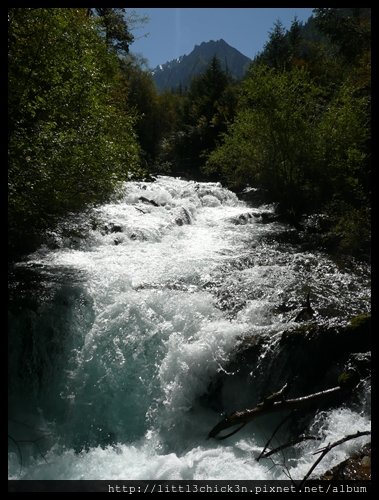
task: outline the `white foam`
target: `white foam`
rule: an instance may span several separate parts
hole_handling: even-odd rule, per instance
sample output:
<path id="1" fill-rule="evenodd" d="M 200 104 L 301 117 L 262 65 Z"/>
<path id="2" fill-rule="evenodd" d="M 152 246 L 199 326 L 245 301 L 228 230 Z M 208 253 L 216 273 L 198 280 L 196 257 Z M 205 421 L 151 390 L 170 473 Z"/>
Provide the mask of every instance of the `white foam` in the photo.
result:
<path id="1" fill-rule="evenodd" d="M 89 232 L 89 238 L 74 247 L 69 244 L 56 250 L 36 252 L 28 262 L 53 271 L 65 268 L 82 274 L 81 286 L 92 300 L 90 305 L 94 318 L 88 330 L 62 351 L 70 353 L 62 383 L 59 387 L 59 402 L 66 402 L 67 418 L 56 431 L 57 435 L 67 439 L 68 449 L 58 445 L 45 452 L 47 464 L 35 449 L 25 458 L 21 478 L 27 479 L 287 479 L 280 468 L 272 468 L 272 463 L 256 462 L 255 458 L 264 442 L 253 427 L 225 445 L 204 439 L 219 417 L 213 410 L 202 408 L 198 398 L 206 393 L 210 382 L 217 372 L 224 370 L 238 339 L 246 334 L 276 332 L 287 323 L 288 317 L 273 315 L 272 308 L 279 300 L 298 299 L 300 284 L 312 281 L 313 290 L 323 299 L 323 293 L 331 289 L 334 298 L 337 289 L 345 293 L 343 300 L 349 300 L 350 287 L 358 292 L 350 299 L 353 304 L 368 285 L 356 283 L 354 275 L 344 274 L 322 256 L 285 252 L 265 242 L 256 248 L 259 236 L 272 230 L 271 224 L 264 224 L 234 225 L 231 219 L 249 208 L 218 183 L 199 183 L 161 177 L 155 183 L 131 182 L 124 185 L 122 199 L 93 210 L 98 222 Z M 323 436 L 320 445 L 352 431 L 369 428 L 369 418 L 341 408 L 319 416 L 314 425 L 315 432 Z M 301 454 L 299 461 L 288 463 L 294 477 L 302 477 L 313 462 L 314 442 L 300 444 Z M 214 290 L 226 292 L 242 305 L 234 317 L 228 318 L 220 305 Z M 358 446 L 358 441 L 344 444 L 320 466 L 320 471 Z M 19 478 L 19 463 L 17 454 L 13 448 L 9 455 L 9 478 Z M 72 443 L 80 434 L 79 449 L 88 433 L 89 451 L 74 453 Z M 93 446 L 108 432 L 115 436 L 116 446 Z M 247 258 L 252 259 L 247 267 L 235 265 Z"/>
<path id="2" fill-rule="evenodd" d="M 349 434 L 370 429 L 369 419 L 347 409 L 339 409 L 320 415 L 322 441 L 307 442 L 297 445 L 302 454 L 295 462 L 285 453 L 276 460 L 277 466 L 273 466 L 273 461 L 268 459 L 257 462 L 256 458 L 262 449 L 262 443 L 257 444 L 255 438 L 244 438 L 237 441 L 233 446 L 225 444 L 214 444 L 195 446 L 180 456 L 175 453 L 161 453 L 159 441 L 148 433 L 142 441 L 133 445 L 120 444 L 113 446 L 91 448 L 88 452 L 76 453 L 72 450 L 51 449 L 46 455 L 47 465 L 40 456 L 22 470 L 22 479 L 119 479 L 159 479 L 186 480 L 217 479 L 232 480 L 255 479 L 259 480 L 280 479 L 288 479 L 283 471 L 282 462 L 286 465 L 292 478 L 298 480 L 303 478 L 317 458 L 313 453 L 318 449 Z M 349 454 L 358 450 L 366 442 L 370 441 L 370 436 L 365 436 L 360 438 L 344 443 L 327 454 L 314 471 L 312 478 L 318 477 L 324 472 L 347 458 Z M 19 479 L 19 466 L 16 456 L 12 453 L 9 460 L 10 478 Z M 316 418 L 315 426 L 320 425 Z"/>
<path id="3" fill-rule="evenodd" d="M 294 467 L 290 468 L 291 477 L 294 479 L 302 479 L 319 456 L 314 454 L 314 452 L 349 435 L 352 435 L 359 431 L 369 431 L 371 428 L 371 422 L 367 415 L 362 415 L 356 412 L 346 408 L 341 408 L 330 411 L 320 413 L 315 419 L 309 433 L 322 438 L 318 441 L 307 441 L 297 447 L 302 451 L 301 457 Z M 368 435 L 348 441 L 337 446 L 327 453 L 312 474 L 311 479 L 318 477 L 334 466 L 345 460 L 353 453 L 359 450 L 366 443 L 370 441 L 372 436 Z"/>

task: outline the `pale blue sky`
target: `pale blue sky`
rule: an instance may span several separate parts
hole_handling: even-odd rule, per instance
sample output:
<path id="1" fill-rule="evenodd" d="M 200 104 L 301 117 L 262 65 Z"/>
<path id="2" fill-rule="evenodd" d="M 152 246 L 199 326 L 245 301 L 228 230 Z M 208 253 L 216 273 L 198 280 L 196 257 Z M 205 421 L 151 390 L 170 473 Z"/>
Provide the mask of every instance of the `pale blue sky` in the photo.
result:
<path id="1" fill-rule="evenodd" d="M 148 64 L 152 68 L 167 61 L 189 53 L 193 50 L 195 44 L 223 38 L 228 44 L 234 47 L 247 56 L 252 58 L 261 50 L 268 37 L 268 33 L 278 18 L 287 29 L 296 15 L 300 21 L 305 21 L 312 15 L 312 8 L 131 8 L 139 15 L 146 15 L 150 18 L 146 25 L 133 31 L 136 41 L 131 45 L 130 50 L 135 53 L 139 53 L 148 60 Z M 148 33 L 146 37 L 141 36 Z"/>

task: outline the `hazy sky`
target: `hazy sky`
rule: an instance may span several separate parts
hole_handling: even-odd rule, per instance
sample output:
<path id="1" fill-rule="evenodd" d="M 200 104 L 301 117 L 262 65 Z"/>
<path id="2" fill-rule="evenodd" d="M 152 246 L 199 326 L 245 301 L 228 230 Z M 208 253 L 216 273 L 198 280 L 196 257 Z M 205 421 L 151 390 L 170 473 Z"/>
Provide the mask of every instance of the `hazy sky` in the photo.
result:
<path id="1" fill-rule="evenodd" d="M 193 50 L 195 44 L 223 38 L 226 42 L 248 57 L 253 58 L 262 48 L 268 37 L 268 33 L 278 18 L 287 29 L 295 15 L 302 21 L 306 21 L 312 13 L 312 8 L 132 8 L 138 15 L 147 15 L 150 19 L 142 28 L 133 30 L 134 36 L 138 39 L 129 47 L 132 52 L 141 54 L 148 60 L 148 64 L 152 68 L 167 61 L 189 53 Z M 144 33 L 149 35 L 143 37 Z"/>

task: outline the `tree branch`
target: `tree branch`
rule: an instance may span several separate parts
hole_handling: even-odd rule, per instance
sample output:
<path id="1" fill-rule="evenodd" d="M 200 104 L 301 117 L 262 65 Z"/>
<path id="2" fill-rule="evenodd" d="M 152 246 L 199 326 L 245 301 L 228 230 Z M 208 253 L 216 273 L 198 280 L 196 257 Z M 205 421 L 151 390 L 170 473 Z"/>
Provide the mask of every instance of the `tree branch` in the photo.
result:
<path id="1" fill-rule="evenodd" d="M 306 440 L 319 440 L 322 438 L 318 438 L 313 436 L 309 436 L 303 435 L 288 442 L 266 453 L 262 452 L 259 458 L 267 458 L 272 455 L 280 451 L 294 445 Z"/>
<path id="2" fill-rule="evenodd" d="M 317 459 L 307 473 L 298 487 L 300 490 L 302 486 L 316 467 L 330 450 L 339 445 L 345 442 L 362 436 L 371 434 L 371 431 L 359 431 L 354 434 L 346 436 L 343 438 L 333 443 L 329 443 L 326 447 L 322 448 L 314 453 L 315 454 L 321 453 L 320 457 Z"/>
<path id="3" fill-rule="evenodd" d="M 20 444 L 24 444 L 29 443 L 33 444 L 37 449 L 39 453 L 46 463 L 48 463 L 48 462 L 39 444 L 39 441 L 49 436 L 51 434 L 49 433 L 32 440 L 33 439 L 28 439 L 18 440 L 13 437 L 9 434 L 8 435 L 8 439 L 12 441 L 16 447 L 19 455 L 20 465 L 20 470 L 19 475 L 21 475 L 22 467 L 23 466 L 22 453 L 21 449 Z M 23 424 L 27 427 L 34 428 L 32 426 L 25 424 Z"/>
<path id="4" fill-rule="evenodd" d="M 208 438 L 223 439 L 229 436 L 216 437 L 223 430 L 237 425 L 246 424 L 256 418 L 256 417 L 280 411 L 295 410 L 303 409 L 314 406 L 322 401 L 338 394 L 344 390 L 339 386 L 297 398 L 278 401 L 272 399 L 272 396 L 279 395 L 284 391 L 285 387 L 260 403 L 254 408 L 235 412 L 218 423 L 208 434 Z"/>
<path id="5" fill-rule="evenodd" d="M 19 444 L 12 436 L 8 434 L 8 439 L 10 439 L 15 445 L 17 449 L 19 455 L 20 465 L 20 470 L 19 475 L 21 475 L 22 467 L 22 453 Z"/>
<path id="6" fill-rule="evenodd" d="M 267 442 L 266 443 L 262 451 L 258 457 L 257 460 L 258 461 L 262 458 L 264 458 L 270 455 L 265 455 L 265 452 L 275 435 L 282 426 L 293 414 L 296 410 L 292 410 L 294 411 L 292 412 L 285 417 L 277 426 L 274 430 L 271 436 Z"/>

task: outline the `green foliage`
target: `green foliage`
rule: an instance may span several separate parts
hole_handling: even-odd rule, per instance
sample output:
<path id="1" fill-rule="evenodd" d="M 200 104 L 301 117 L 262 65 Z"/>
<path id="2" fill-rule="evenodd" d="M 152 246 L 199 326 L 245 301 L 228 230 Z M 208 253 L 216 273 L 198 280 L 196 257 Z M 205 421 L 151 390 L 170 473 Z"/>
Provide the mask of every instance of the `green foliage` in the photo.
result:
<path id="1" fill-rule="evenodd" d="M 351 328 L 355 330 L 360 331 L 365 328 L 370 330 L 371 322 L 371 314 L 367 313 L 363 313 L 354 317 L 350 322 L 349 328 Z"/>
<path id="2" fill-rule="evenodd" d="M 330 224 L 322 240 L 330 250 L 360 256 L 368 257 L 370 249 L 370 96 L 371 84 L 370 9 L 328 9 L 314 9 L 315 15 L 303 26 L 295 19 L 288 31 L 277 21 L 261 54 L 256 57 L 241 89 L 234 121 L 222 136 L 221 144 L 210 149 L 205 169 L 237 191 L 248 185 L 264 188 L 273 201 L 279 202 L 278 210 L 296 222 L 301 214 L 309 212 L 323 212 Z"/>
<path id="3" fill-rule="evenodd" d="M 10 242 L 12 250 L 26 246 L 44 229 L 52 225 L 58 217 L 70 210 L 77 210 L 90 203 L 103 201 L 113 190 L 117 182 L 139 172 L 139 147 L 135 140 L 133 118 L 119 109 L 115 102 L 115 93 L 118 70 L 117 58 L 110 53 L 97 31 L 95 21 L 88 17 L 85 9 L 37 9 L 22 8 L 9 10 L 9 73 L 8 145 L 9 149 L 9 214 Z"/>
<path id="4" fill-rule="evenodd" d="M 158 111 L 157 107 L 157 93 L 151 75 L 142 69 L 136 60 L 130 59 L 122 63 L 122 69 L 124 77 L 126 81 L 127 105 L 134 110 L 136 118 L 136 130 L 138 139 L 146 161 L 150 163 L 152 158 L 155 157 L 160 131 L 157 122 Z"/>
<path id="5" fill-rule="evenodd" d="M 371 40 L 371 32 L 370 19 L 371 9 L 365 8 L 318 8 L 314 9 L 316 25 L 321 32 L 327 35 L 336 48 L 338 53 L 348 65 L 353 64 L 362 53 L 370 48 Z"/>
<path id="6" fill-rule="evenodd" d="M 277 21 L 262 52 L 257 56 L 242 84 L 234 83 L 215 56 L 205 73 L 193 79 L 190 88 L 158 94 L 150 74 L 136 58 L 127 54 L 133 38 L 129 28 L 133 20 L 125 15 L 125 9 L 11 8 L 8 12 L 9 111 L 8 117 L 9 171 L 9 219 L 11 248 L 24 247 L 65 213 L 106 199 L 120 180 L 142 175 L 141 163 L 156 171 L 222 181 L 238 191 L 248 184 L 265 189 L 280 211 L 295 220 L 305 212 L 323 212 L 330 224 L 323 240 L 328 248 L 356 255 L 368 255 L 370 239 L 370 98 L 371 83 L 370 9 L 314 9 L 314 15 L 304 26 L 295 19 L 288 31 Z"/>
<path id="7" fill-rule="evenodd" d="M 329 217 L 331 224 L 331 228 L 324 234 L 324 244 L 330 249 L 340 253 L 370 258 L 371 240 L 371 210 L 365 203 L 360 207 L 354 206 L 343 201 L 339 201 L 326 205 L 325 210 Z"/>
<path id="8" fill-rule="evenodd" d="M 123 53 L 129 53 L 129 45 L 133 42 L 134 38 L 132 34 L 130 33 L 125 15 L 126 15 L 126 8 L 95 8 L 93 9 L 88 9 L 88 13 L 91 14 L 93 10 L 99 19 L 99 24 L 103 30 L 107 46 L 114 48 L 116 52 Z"/>
<path id="9" fill-rule="evenodd" d="M 210 154 L 207 163 L 207 172 L 217 172 L 228 185 L 235 189 L 241 189 L 248 184 L 266 189 L 274 201 L 279 202 L 279 210 L 293 218 L 307 212 L 325 210 L 333 224 L 325 241 L 334 242 L 336 248 L 346 253 L 361 254 L 367 251 L 370 233 L 369 222 L 369 119 L 369 98 L 360 92 L 356 85 L 347 80 L 331 95 L 330 89 L 317 85 L 305 69 L 294 67 L 286 72 L 255 64 L 250 71 L 243 85 L 237 114 L 234 123 L 230 126 L 222 144 Z"/>
<path id="10" fill-rule="evenodd" d="M 288 34 L 280 20 L 276 20 L 274 26 L 269 35 L 269 39 L 265 44 L 263 52 L 260 57 L 258 57 L 256 62 L 265 64 L 276 69 L 286 69 L 288 66 L 290 58 L 290 46 Z"/>
<path id="11" fill-rule="evenodd" d="M 339 197 L 351 202 L 366 202 L 368 165 L 369 154 L 367 147 L 370 135 L 368 115 L 369 107 L 369 101 L 367 97 L 356 96 L 354 87 L 348 81 L 341 86 L 320 117 L 317 136 L 318 142 L 318 153 L 319 159 L 327 169 L 326 173 L 330 196 Z"/>
<path id="12" fill-rule="evenodd" d="M 158 94 L 153 81 L 151 73 L 145 69 L 139 60 L 134 56 L 130 56 L 121 62 L 122 73 L 125 80 L 125 87 L 124 91 L 127 96 L 126 110 L 132 110 L 136 117 L 136 123 L 135 128 L 139 143 L 141 147 L 143 159 L 150 169 L 155 169 L 161 152 L 162 142 L 174 129 L 178 121 L 180 96 L 166 92 Z"/>
<path id="13" fill-rule="evenodd" d="M 214 149 L 222 133 L 226 131 L 228 123 L 232 120 L 236 104 L 236 94 L 230 78 L 221 68 L 220 62 L 215 56 L 205 73 L 193 79 L 188 93 L 180 100 L 180 93 L 178 102 L 180 115 L 178 127 L 172 131 L 171 136 L 165 138 L 162 144 L 161 155 L 162 160 L 171 163 L 175 172 L 184 173 L 192 177 L 201 177 L 203 174 L 201 170 L 205 163 L 207 155 Z"/>
<path id="14" fill-rule="evenodd" d="M 238 112 L 234 123 L 222 146 L 210 155 L 207 166 L 208 170 L 218 169 L 232 187 L 242 187 L 245 182 L 270 190 L 274 199 L 280 201 L 286 209 L 297 212 L 309 197 L 314 188 L 310 181 L 314 174 L 314 153 L 312 145 L 319 104 L 320 91 L 312 82 L 305 70 L 295 68 L 290 72 L 280 72 L 263 66 L 253 67 L 243 85 Z"/>

